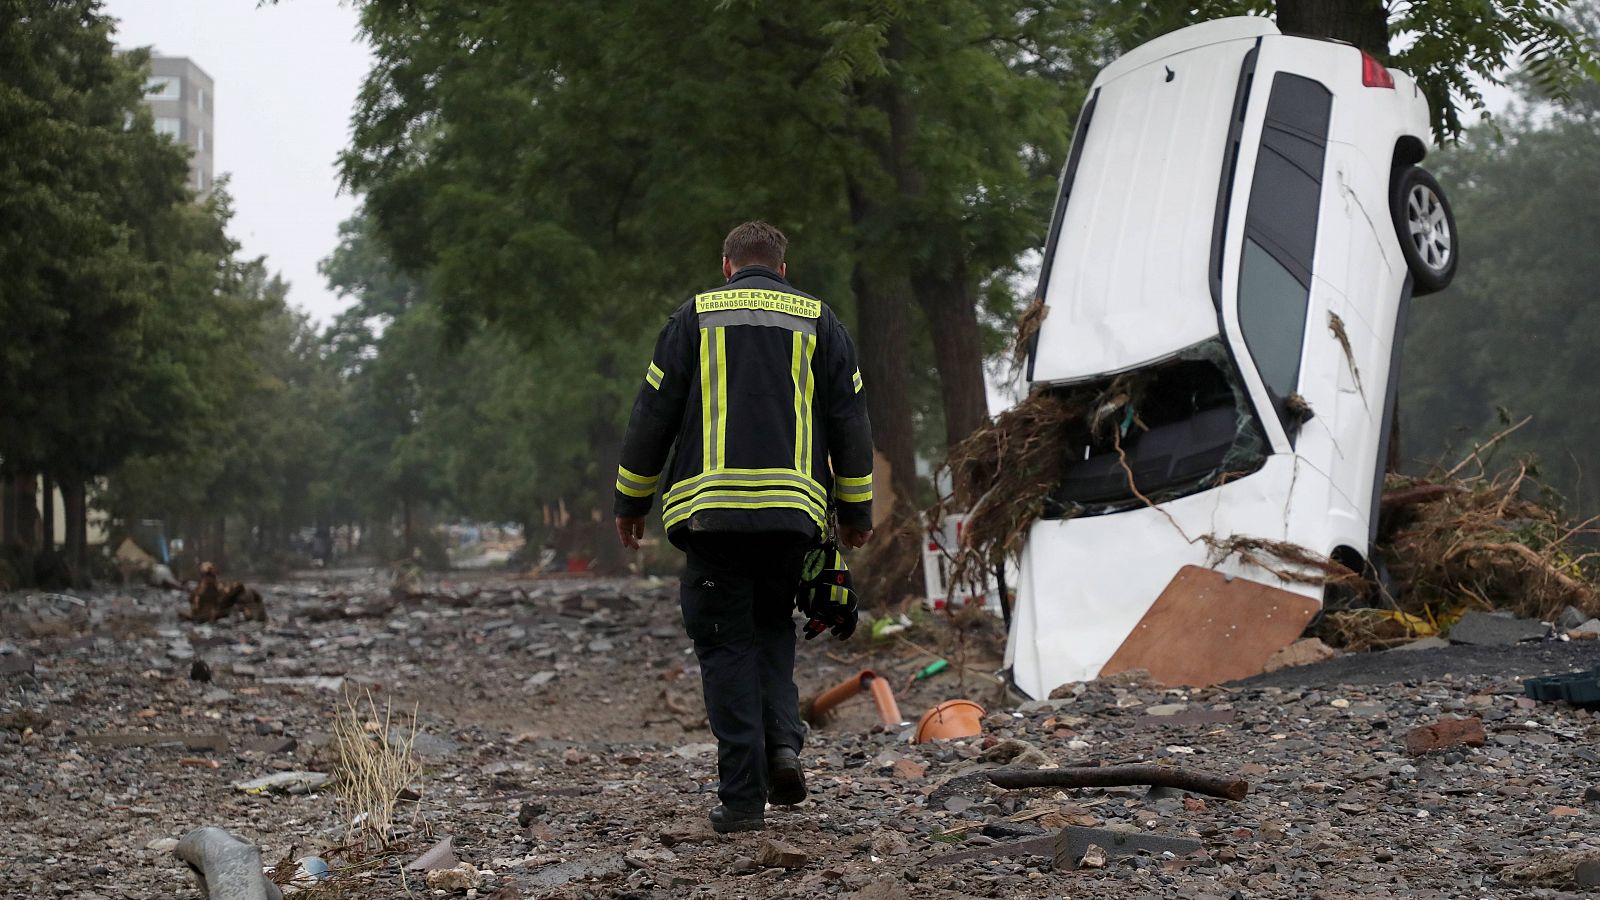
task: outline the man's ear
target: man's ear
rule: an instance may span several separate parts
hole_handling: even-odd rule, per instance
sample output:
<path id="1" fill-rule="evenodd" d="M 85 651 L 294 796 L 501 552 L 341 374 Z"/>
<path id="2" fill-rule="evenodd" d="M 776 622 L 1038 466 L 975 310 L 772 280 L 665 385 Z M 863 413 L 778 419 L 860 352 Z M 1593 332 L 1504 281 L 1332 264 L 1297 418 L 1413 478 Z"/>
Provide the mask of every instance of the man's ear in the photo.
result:
<path id="1" fill-rule="evenodd" d="M 725 279 L 730 279 L 736 270 L 728 257 L 722 257 L 722 269 Z"/>
<path id="2" fill-rule="evenodd" d="M 780 277 L 786 277 L 786 263 L 780 263 L 777 269 L 778 273 Z"/>

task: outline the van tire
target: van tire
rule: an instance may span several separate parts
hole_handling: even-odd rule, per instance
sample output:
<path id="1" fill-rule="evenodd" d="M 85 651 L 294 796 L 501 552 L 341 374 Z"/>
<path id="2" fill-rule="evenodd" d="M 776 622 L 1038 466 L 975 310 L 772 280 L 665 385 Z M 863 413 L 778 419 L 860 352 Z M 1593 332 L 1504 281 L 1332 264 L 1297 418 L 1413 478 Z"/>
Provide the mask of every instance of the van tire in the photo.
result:
<path id="1" fill-rule="evenodd" d="M 1391 183 L 1391 213 L 1402 253 L 1413 278 L 1413 297 L 1441 291 L 1453 281 L 1459 259 L 1460 242 L 1452 208 L 1441 187 L 1431 174 L 1421 167 L 1408 166 L 1396 170 Z"/>

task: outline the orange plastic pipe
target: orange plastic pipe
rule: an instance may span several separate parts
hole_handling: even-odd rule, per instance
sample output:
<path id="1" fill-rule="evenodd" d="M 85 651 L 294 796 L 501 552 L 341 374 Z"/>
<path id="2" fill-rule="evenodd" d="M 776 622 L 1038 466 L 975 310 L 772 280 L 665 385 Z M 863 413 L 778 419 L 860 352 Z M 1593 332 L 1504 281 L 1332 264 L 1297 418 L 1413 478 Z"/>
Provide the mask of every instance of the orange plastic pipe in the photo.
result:
<path id="1" fill-rule="evenodd" d="M 871 693 L 881 721 L 887 726 L 898 726 L 901 721 L 899 709 L 888 681 L 878 676 L 871 669 L 864 669 L 818 696 L 812 703 L 813 715 L 824 715 L 834 707 L 865 690 Z"/>

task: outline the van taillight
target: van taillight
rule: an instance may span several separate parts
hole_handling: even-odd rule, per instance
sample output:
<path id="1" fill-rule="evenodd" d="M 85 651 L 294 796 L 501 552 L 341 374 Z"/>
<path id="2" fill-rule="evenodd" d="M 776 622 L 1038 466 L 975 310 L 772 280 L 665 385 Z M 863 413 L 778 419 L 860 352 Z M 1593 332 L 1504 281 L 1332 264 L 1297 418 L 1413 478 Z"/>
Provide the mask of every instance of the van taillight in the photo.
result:
<path id="1" fill-rule="evenodd" d="M 1371 87 L 1393 89 L 1395 85 L 1391 74 L 1383 64 L 1366 52 L 1362 50 L 1362 78 L 1364 86 Z"/>

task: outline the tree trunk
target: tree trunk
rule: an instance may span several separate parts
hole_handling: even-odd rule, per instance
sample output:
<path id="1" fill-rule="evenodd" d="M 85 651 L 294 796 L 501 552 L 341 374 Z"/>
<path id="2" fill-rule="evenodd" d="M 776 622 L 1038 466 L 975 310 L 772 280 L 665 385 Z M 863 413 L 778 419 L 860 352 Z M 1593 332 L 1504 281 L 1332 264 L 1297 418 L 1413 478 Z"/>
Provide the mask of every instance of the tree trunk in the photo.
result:
<path id="1" fill-rule="evenodd" d="M 575 530 L 581 532 L 580 545 L 584 545 L 583 552 L 591 555 L 592 567 L 596 572 L 610 575 L 625 573 L 628 561 L 616 532 L 609 492 L 605 496 L 585 509 L 581 495 L 575 499 L 579 504 L 575 517 L 582 520 L 574 523 Z M 620 416 L 613 403 L 607 403 L 596 410 L 588 425 L 588 432 L 593 456 L 600 468 L 589 480 L 590 484 L 610 486 L 615 480 L 623 436 L 618 424 Z M 616 362 L 611 354 L 603 354 L 596 362 L 596 371 L 604 377 L 614 374 Z"/>
<path id="2" fill-rule="evenodd" d="M 55 549 L 55 484 L 53 479 L 47 475 L 42 478 L 42 540 L 41 545 L 44 550 L 51 551 Z"/>
<path id="3" fill-rule="evenodd" d="M 401 501 L 402 505 L 402 559 L 409 560 L 413 558 L 415 548 L 413 530 L 413 505 L 408 493 L 402 493 Z"/>
<path id="4" fill-rule="evenodd" d="M 859 312 L 856 342 L 875 448 L 891 463 L 894 495 L 912 502 L 917 494 L 909 360 L 910 352 L 910 289 L 904 279 L 869 275 L 858 262 L 851 278 Z"/>
<path id="5" fill-rule="evenodd" d="M 984 378 L 982 340 L 975 305 L 964 271 L 959 270 L 949 277 L 926 275 L 913 276 L 913 283 L 919 304 L 926 318 L 934 347 L 936 367 L 940 378 L 947 446 L 952 447 L 989 421 L 987 395 Z"/>
<path id="6" fill-rule="evenodd" d="M 29 556 L 33 555 L 40 543 L 38 529 L 39 517 L 37 491 L 38 479 L 35 473 L 13 475 L 10 485 L 11 496 L 16 512 L 16 540 L 26 548 Z"/>
<path id="7" fill-rule="evenodd" d="M 1277 0 L 1277 24 L 1282 32 L 1347 41 L 1386 63 L 1389 59 L 1388 13 L 1382 0 Z"/>
<path id="8" fill-rule="evenodd" d="M 73 584 L 80 588 L 88 588 L 91 583 L 88 570 L 87 541 L 87 511 L 85 483 L 76 477 L 68 477 L 62 482 L 63 500 L 66 528 L 66 551 L 67 563 L 71 570 Z"/>

